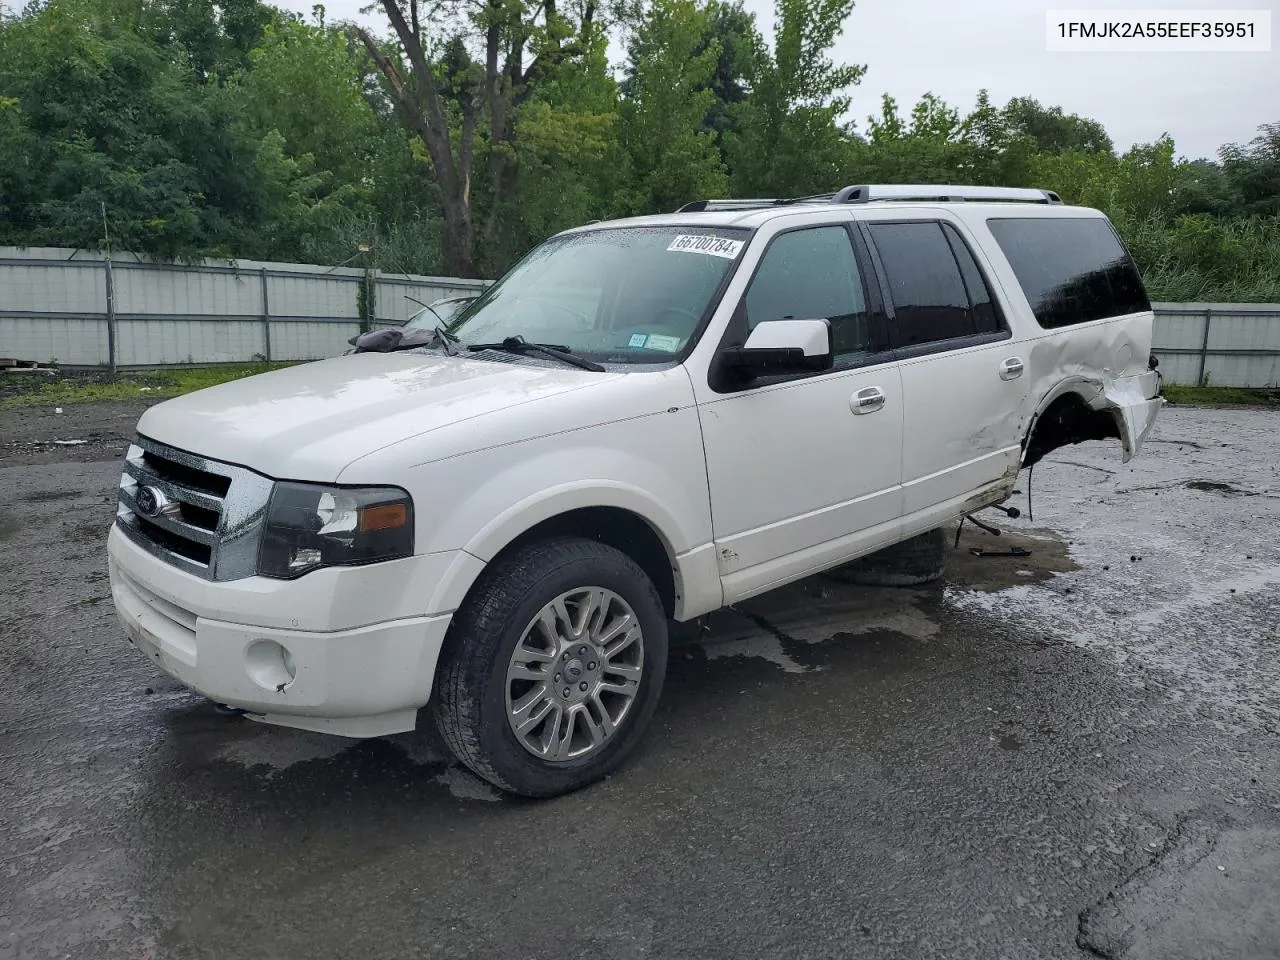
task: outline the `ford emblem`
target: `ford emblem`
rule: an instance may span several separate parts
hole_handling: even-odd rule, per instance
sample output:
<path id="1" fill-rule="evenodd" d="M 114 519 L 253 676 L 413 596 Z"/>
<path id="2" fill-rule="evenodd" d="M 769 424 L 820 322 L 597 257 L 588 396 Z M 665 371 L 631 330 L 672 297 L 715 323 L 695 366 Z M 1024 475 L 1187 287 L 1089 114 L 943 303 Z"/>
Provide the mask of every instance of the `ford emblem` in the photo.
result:
<path id="1" fill-rule="evenodd" d="M 154 487 L 148 486 L 140 486 L 135 497 L 135 501 L 138 513 L 146 517 L 153 518 L 158 516 L 165 512 L 170 502 L 163 492 Z"/>

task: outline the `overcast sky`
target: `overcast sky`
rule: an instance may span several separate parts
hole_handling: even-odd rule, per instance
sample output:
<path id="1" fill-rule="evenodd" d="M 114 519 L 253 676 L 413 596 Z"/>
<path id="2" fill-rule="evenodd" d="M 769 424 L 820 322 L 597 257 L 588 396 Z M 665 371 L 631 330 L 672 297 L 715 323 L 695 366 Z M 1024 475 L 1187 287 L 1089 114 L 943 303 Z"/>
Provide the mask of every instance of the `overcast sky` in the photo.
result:
<path id="1" fill-rule="evenodd" d="M 987 88 L 997 106 L 1015 96 L 1026 95 L 1102 121 L 1120 151 L 1137 142 L 1148 142 L 1167 132 L 1175 139 L 1179 155 L 1212 158 L 1223 143 L 1249 141 L 1262 123 L 1280 122 L 1280 45 L 1273 36 L 1280 27 L 1280 0 L 1162 0 L 1158 5 L 1134 0 L 1060 0 L 1051 4 L 1030 0 L 859 0 L 833 53 L 837 62 L 865 64 L 868 72 L 854 92 L 852 115 L 862 131 L 868 114 L 878 112 L 881 94 L 888 93 L 896 98 L 904 115 L 927 90 L 967 111 L 980 89 Z M 1048 9 L 1268 9 L 1272 11 L 1273 49 L 1271 53 L 1050 53 L 1045 50 L 1045 16 Z M 356 19 L 383 33 L 390 30 L 384 18 L 358 13 L 370 0 L 326 0 L 328 20 Z M 744 0 L 767 35 L 771 33 L 773 0 Z M 280 6 L 310 14 L 314 0 L 273 0 Z"/>

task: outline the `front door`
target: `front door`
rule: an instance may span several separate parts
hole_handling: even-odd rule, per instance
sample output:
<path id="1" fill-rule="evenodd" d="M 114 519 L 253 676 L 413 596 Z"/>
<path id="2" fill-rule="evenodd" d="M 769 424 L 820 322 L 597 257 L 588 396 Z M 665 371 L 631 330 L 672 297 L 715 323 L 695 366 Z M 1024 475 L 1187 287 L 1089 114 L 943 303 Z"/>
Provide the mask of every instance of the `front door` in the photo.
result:
<path id="1" fill-rule="evenodd" d="M 903 399 L 898 365 L 885 350 L 883 316 L 855 252 L 853 231 L 843 224 L 785 230 L 772 237 L 724 339 L 740 344 L 756 323 L 769 320 L 826 318 L 831 323 L 834 369 L 818 374 L 770 378 L 717 393 L 715 386 L 697 385 L 709 481 L 714 535 L 727 604 L 789 581 L 894 540 L 901 511 L 900 471 Z"/>

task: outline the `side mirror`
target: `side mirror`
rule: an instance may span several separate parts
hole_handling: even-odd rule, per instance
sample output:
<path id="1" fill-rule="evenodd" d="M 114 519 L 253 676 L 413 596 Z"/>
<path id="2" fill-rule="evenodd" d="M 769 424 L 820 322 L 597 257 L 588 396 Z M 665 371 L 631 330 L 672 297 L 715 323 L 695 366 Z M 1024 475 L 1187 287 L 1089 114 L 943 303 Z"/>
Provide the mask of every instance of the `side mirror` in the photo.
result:
<path id="1" fill-rule="evenodd" d="M 830 369 L 833 364 L 829 321 L 825 319 L 784 319 L 758 323 L 751 332 L 743 346 L 726 350 L 723 355 L 726 366 L 740 376 L 752 377 L 806 373 Z"/>

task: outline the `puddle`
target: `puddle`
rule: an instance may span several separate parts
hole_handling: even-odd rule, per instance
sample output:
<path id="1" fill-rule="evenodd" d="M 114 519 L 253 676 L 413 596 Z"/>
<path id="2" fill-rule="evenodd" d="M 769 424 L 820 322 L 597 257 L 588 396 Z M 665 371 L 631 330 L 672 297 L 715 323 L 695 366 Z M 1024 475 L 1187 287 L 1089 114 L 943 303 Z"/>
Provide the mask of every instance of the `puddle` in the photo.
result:
<path id="1" fill-rule="evenodd" d="M 1020 750 L 1023 744 L 1017 737 L 1011 734 L 1007 734 L 999 738 L 998 745 L 1001 749 L 1010 752 Z"/>
<path id="2" fill-rule="evenodd" d="M 314 760 L 332 758 L 346 751 L 355 742 L 341 737 L 277 727 L 262 729 L 246 728 L 244 737 L 227 744 L 217 751 L 216 758 L 250 769 L 259 766 L 269 767 L 268 778 L 297 764 Z"/>
<path id="3" fill-rule="evenodd" d="M 806 673 L 818 668 L 803 665 L 786 653 L 779 638 L 763 629 L 759 633 L 732 640 L 710 640 L 704 646 L 705 655 L 710 660 L 737 657 L 750 657 L 763 659 L 774 664 L 787 673 Z"/>
<path id="4" fill-rule="evenodd" d="M 962 530 L 958 549 L 953 549 L 954 533 L 948 543 L 945 572 L 946 584 L 953 589 L 991 593 L 1015 586 L 1046 582 L 1058 575 L 1078 570 L 1080 565 L 1070 556 L 1067 543 L 1060 537 L 1044 531 L 1002 529 L 1000 536 L 994 536 L 966 523 Z M 1015 548 L 1029 551 L 1027 556 L 1001 556 Z M 972 550 L 997 551 L 996 555 L 974 556 Z"/>
<path id="5" fill-rule="evenodd" d="M 447 769 L 433 780 L 444 786 L 455 799 L 497 802 L 502 799 L 502 794 L 494 787 L 475 776 L 468 771 L 456 766 Z"/>

